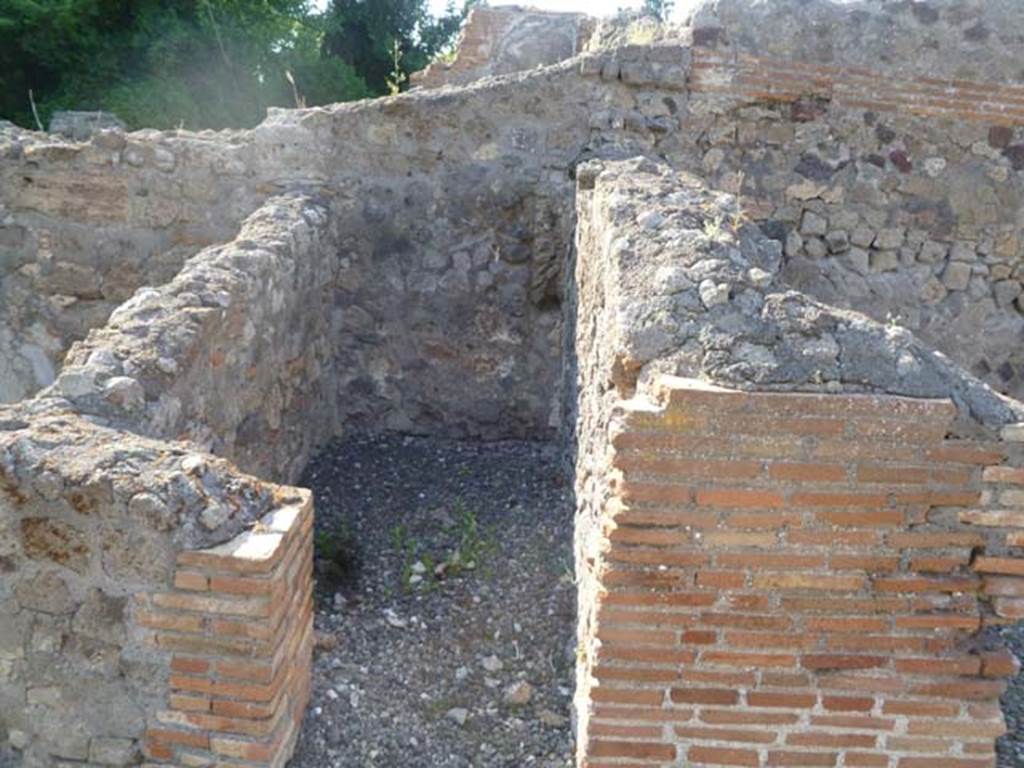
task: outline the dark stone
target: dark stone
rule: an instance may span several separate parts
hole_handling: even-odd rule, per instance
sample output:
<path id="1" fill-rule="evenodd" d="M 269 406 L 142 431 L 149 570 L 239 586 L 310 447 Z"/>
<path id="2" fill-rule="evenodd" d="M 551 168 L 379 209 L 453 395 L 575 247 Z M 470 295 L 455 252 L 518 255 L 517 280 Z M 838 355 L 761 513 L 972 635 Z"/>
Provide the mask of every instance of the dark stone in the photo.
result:
<path id="1" fill-rule="evenodd" d="M 870 126 L 875 124 L 877 120 L 877 114 L 871 111 L 866 111 L 863 115 L 863 121 L 866 125 Z"/>
<path id="2" fill-rule="evenodd" d="M 362 376 L 352 380 L 349 384 L 348 391 L 354 396 L 369 396 L 376 393 L 376 385 L 373 379 L 368 376 Z"/>
<path id="3" fill-rule="evenodd" d="M 109 595 L 94 587 L 89 593 L 87 600 L 80 607 L 73 618 L 72 627 L 77 634 L 90 639 L 113 645 L 123 644 L 126 638 L 125 616 L 127 607 L 127 598 Z"/>
<path id="4" fill-rule="evenodd" d="M 1024 144 L 1018 144 L 1007 146 L 1002 153 L 1011 163 L 1013 169 L 1019 171 L 1024 169 Z"/>
<path id="5" fill-rule="evenodd" d="M 889 155 L 889 159 L 898 170 L 903 173 L 908 173 L 913 169 L 913 164 L 904 151 L 900 150 L 894 150 Z"/>
<path id="6" fill-rule="evenodd" d="M 716 48 L 717 44 L 722 38 L 724 30 L 719 27 L 706 27 L 693 30 L 693 46 Z"/>
<path id="7" fill-rule="evenodd" d="M 988 137 L 988 142 L 990 146 L 994 148 L 1003 149 L 1009 146 L 1013 139 L 1014 133 L 1013 129 L 1007 126 L 993 126 L 989 128 Z"/>
<path id="8" fill-rule="evenodd" d="M 791 104 L 791 119 L 795 122 L 811 122 L 827 114 L 828 103 L 826 100 L 813 98 L 802 97 Z"/>
<path id="9" fill-rule="evenodd" d="M 0 574 L 9 573 L 13 573 L 16 568 L 12 557 L 0 557 Z"/>
<path id="10" fill-rule="evenodd" d="M 795 172 L 806 178 L 817 181 L 828 181 L 835 174 L 838 169 L 815 155 L 806 152 L 802 157 L 794 169 Z"/>
<path id="11" fill-rule="evenodd" d="M 965 40 L 972 42 L 976 42 L 980 43 L 986 41 L 990 36 L 990 32 L 983 22 L 978 21 L 978 23 L 964 31 L 963 35 Z"/>
<path id="12" fill-rule="evenodd" d="M 662 100 L 668 109 L 671 115 L 676 115 L 678 112 L 678 105 L 675 99 L 671 97 L 664 97 Z"/>
<path id="13" fill-rule="evenodd" d="M 886 167 L 886 159 L 884 156 L 876 154 L 870 154 L 866 156 L 865 155 L 864 160 L 869 163 L 883 169 Z"/>
<path id="14" fill-rule="evenodd" d="M 933 237 L 940 238 L 949 236 L 953 232 L 956 222 L 956 216 L 948 200 L 938 201 L 938 202 L 914 196 L 908 196 L 904 198 L 903 208 L 909 216 L 908 224 L 915 227 L 928 230 Z"/>
<path id="15" fill-rule="evenodd" d="M 677 121 L 665 116 L 649 117 L 646 122 L 647 127 L 652 133 L 665 134 L 670 133 L 676 126 Z"/>
<path id="16" fill-rule="evenodd" d="M 897 134 L 894 131 L 883 124 L 880 123 L 876 125 L 875 132 L 876 136 L 881 144 L 888 144 L 895 140 Z"/>
<path id="17" fill-rule="evenodd" d="M 981 359 L 973 366 L 972 371 L 977 377 L 984 377 L 990 374 L 992 370 L 987 360 Z"/>
<path id="18" fill-rule="evenodd" d="M 1016 373 L 1012 365 L 1008 362 L 1004 362 L 997 370 L 998 374 L 1003 381 L 1008 383 L 1014 379 Z"/>
<path id="19" fill-rule="evenodd" d="M 776 220 L 768 220 L 760 224 L 760 228 L 764 235 L 770 239 L 781 242 L 785 242 L 788 232 L 788 226 L 783 222 Z"/>
<path id="20" fill-rule="evenodd" d="M 939 19 L 939 11 L 926 2 L 914 2 L 911 6 L 912 13 L 919 22 L 926 25 L 930 25 L 936 23 Z"/>

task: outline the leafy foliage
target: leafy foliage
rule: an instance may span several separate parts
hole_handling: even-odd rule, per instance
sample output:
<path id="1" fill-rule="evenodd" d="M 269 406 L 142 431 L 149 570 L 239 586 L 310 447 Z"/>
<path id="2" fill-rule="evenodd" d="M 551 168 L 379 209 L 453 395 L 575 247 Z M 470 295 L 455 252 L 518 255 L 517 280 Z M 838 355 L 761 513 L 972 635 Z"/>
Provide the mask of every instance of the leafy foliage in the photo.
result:
<path id="1" fill-rule="evenodd" d="M 312 12 L 308 0 L 0 0 L 0 117 L 25 125 L 33 125 L 28 93 L 32 90 L 44 124 L 55 109 L 105 109 L 115 113 L 131 127 L 192 128 L 250 127 L 262 119 L 268 106 L 315 105 L 385 94 L 394 63 L 392 52 L 397 41 L 402 76 L 422 67 L 434 53 L 451 44 L 463 16 L 453 8 L 438 20 L 428 16 L 425 0 L 336 0 L 324 14 Z"/>
<path id="2" fill-rule="evenodd" d="M 465 16 L 477 0 L 464 0 L 460 9 L 450 0 L 445 13 L 440 18 L 432 18 L 427 11 L 427 0 L 332 0 L 324 17 L 325 26 L 324 49 L 327 54 L 339 57 L 361 74 L 375 93 L 387 93 L 393 90 L 394 84 L 404 82 L 402 77 L 423 68 L 451 44 Z M 396 57 L 396 48 L 401 55 Z"/>
<path id="3" fill-rule="evenodd" d="M 644 0 L 642 8 L 642 13 L 655 18 L 660 21 L 666 21 L 671 13 L 674 4 L 674 0 Z"/>

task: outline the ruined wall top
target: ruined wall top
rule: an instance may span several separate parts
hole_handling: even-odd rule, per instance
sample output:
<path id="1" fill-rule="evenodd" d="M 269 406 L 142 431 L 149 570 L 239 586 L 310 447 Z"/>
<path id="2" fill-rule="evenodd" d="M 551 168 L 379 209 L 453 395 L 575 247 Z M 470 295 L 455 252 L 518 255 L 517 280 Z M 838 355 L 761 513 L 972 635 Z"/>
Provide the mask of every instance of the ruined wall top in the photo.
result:
<path id="1" fill-rule="evenodd" d="M 1024 405 L 999 395 L 901 327 L 879 323 L 860 313 L 834 308 L 786 286 L 780 276 L 782 250 L 778 241 L 767 239 L 758 227 L 749 225 L 734 196 L 709 190 L 703 180 L 651 160 L 639 158 L 622 162 L 593 162 L 579 168 L 580 185 L 578 246 L 587 259 L 600 263 L 587 269 L 604 271 L 609 294 L 606 300 L 616 320 L 601 336 L 614 351 L 612 377 L 616 387 L 627 394 L 665 374 L 703 380 L 739 389 L 890 394 L 921 398 L 952 398 L 964 419 L 995 428 L 1024 419 Z"/>
<path id="2" fill-rule="evenodd" d="M 444 85 L 462 85 L 487 76 L 507 74 L 563 61 L 579 53 L 593 26 L 593 20 L 584 14 L 549 12 L 527 7 L 510 5 L 494 7 L 477 7 L 471 11 L 459 38 L 456 56 L 451 62 L 440 61 L 412 76 L 412 85 L 431 89 Z"/>
<path id="3" fill-rule="evenodd" d="M 600 21 L 581 14 L 547 12 L 516 5 L 475 8 L 466 21 L 453 62 L 440 62 L 413 76 L 413 84 L 425 88 L 465 84 L 480 78 L 526 70 L 567 59 L 582 51 L 672 39 L 729 52 L 813 63 L 862 67 L 896 73 L 927 75 L 934 78 L 1016 82 L 1023 76 L 1019 58 L 1022 25 L 1018 2 L 1012 0 L 695 0 L 680 4 L 685 12 L 677 23 L 659 26 L 626 14 Z"/>
<path id="4" fill-rule="evenodd" d="M 939 79 L 968 79 L 1005 82 L 1020 81 L 1022 70 L 1019 58 L 1022 23 L 1019 4 L 1013 0 L 891 0 L 704 0 L 694 3 L 683 24 L 692 29 L 693 44 L 760 56 L 817 63 L 863 67 L 903 74 L 922 74 Z"/>

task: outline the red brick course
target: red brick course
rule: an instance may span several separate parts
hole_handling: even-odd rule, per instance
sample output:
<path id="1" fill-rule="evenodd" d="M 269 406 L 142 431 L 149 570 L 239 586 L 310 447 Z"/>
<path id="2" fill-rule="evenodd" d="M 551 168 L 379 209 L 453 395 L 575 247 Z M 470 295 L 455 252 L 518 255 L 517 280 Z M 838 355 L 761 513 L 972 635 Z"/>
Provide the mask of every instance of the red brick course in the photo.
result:
<path id="1" fill-rule="evenodd" d="M 794 103 L 810 97 L 830 102 L 836 106 L 879 112 L 897 112 L 924 117 L 1012 126 L 1024 124 L 1024 87 L 962 80 L 944 80 L 922 76 L 895 78 L 873 70 L 852 67 L 793 62 L 695 47 L 693 51 L 693 71 L 691 88 L 694 92 L 720 95 L 737 99 Z M 913 432 L 915 425 L 907 425 Z"/>

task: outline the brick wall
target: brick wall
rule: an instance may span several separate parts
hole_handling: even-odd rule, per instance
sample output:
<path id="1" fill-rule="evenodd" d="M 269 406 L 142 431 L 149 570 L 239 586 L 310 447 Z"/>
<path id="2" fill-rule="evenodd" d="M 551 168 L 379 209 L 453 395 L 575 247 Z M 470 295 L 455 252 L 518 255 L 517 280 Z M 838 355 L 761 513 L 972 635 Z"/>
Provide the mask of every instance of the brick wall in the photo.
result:
<path id="1" fill-rule="evenodd" d="M 974 637 L 982 626 L 1021 617 L 1024 561 L 1015 558 L 1023 524 L 1019 445 L 947 440 L 955 410 L 951 402 L 886 396 L 737 392 L 665 376 L 659 383 L 657 405 L 636 398 L 621 405 L 612 421 L 609 477 L 614 491 L 600 516 L 601 555 L 591 564 L 599 586 L 584 668 L 589 689 L 581 763 L 591 768 L 663 765 L 796 766 L 877 766 L 881 768 L 980 768 L 994 765 L 994 740 L 1005 728 L 997 700 L 1016 664 L 1004 650 L 986 650 Z"/>
<path id="2" fill-rule="evenodd" d="M 136 595 L 135 624 L 144 631 L 150 644 L 169 653 L 167 706 L 149 723 L 144 746 L 146 757 L 154 762 L 193 766 L 214 764 L 282 767 L 291 755 L 309 696 L 312 643 L 312 495 L 305 492 L 279 508 L 250 531 L 225 544 L 211 549 L 180 553 L 172 592 Z"/>
<path id="3" fill-rule="evenodd" d="M 956 79 L 943 79 L 925 76 L 899 77 L 868 68 L 787 61 L 741 53 L 721 53 L 705 47 L 694 47 L 693 52 L 693 73 L 692 88 L 694 92 L 720 94 L 755 100 L 794 102 L 806 97 L 816 97 L 833 102 L 836 106 L 884 112 L 901 112 L 922 117 L 949 119 L 1009 126 L 1024 124 L 1024 86 Z"/>

